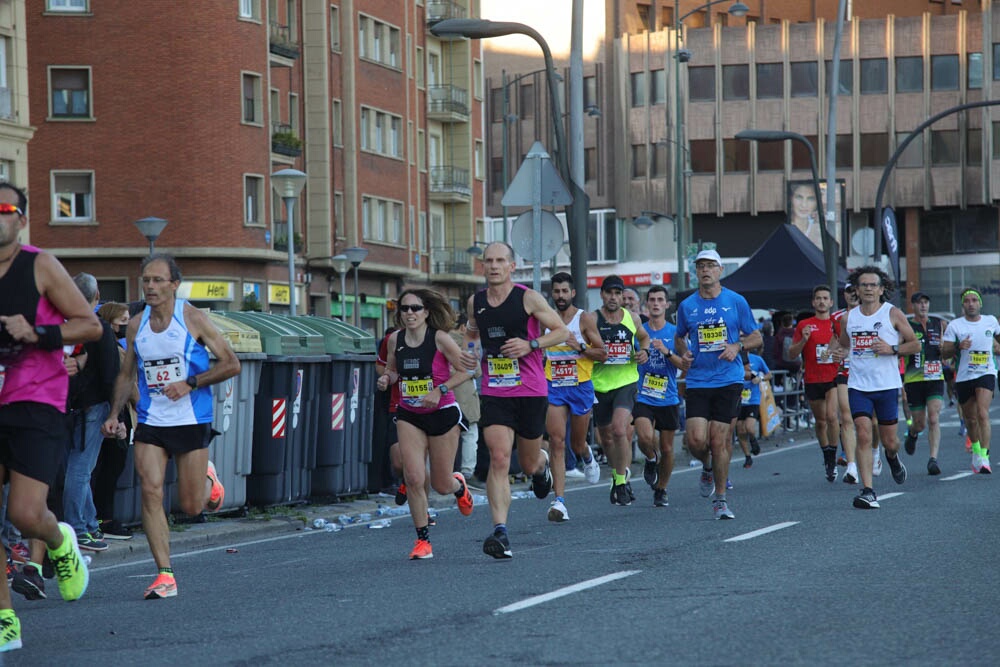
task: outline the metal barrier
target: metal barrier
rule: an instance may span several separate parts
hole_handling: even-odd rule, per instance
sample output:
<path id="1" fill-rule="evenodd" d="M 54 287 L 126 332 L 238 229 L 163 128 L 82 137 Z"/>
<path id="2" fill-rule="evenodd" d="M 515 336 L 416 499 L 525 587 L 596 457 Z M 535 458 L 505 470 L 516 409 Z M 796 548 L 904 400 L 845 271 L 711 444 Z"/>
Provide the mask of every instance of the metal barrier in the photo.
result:
<path id="1" fill-rule="evenodd" d="M 792 372 L 781 370 L 772 370 L 772 382 L 775 401 L 782 411 L 782 425 L 785 430 L 793 432 L 811 427 L 812 412 L 805 395 L 802 371 Z"/>

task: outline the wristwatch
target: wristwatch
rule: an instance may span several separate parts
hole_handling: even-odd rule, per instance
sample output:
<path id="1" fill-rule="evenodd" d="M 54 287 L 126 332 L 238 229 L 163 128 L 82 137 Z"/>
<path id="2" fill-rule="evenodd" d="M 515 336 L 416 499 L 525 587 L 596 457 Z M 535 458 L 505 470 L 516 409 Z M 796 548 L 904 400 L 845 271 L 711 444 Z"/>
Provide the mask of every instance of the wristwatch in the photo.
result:
<path id="1" fill-rule="evenodd" d="M 450 390 L 448 386 L 446 384 L 442 383 L 442 384 L 438 385 L 437 389 L 438 389 L 442 396 L 446 395 Z"/>
<path id="2" fill-rule="evenodd" d="M 532 339 L 529 343 L 530 349 L 533 351 L 539 349 L 540 345 L 537 339 Z"/>
<path id="3" fill-rule="evenodd" d="M 198 388 L 198 381 L 196 375 L 192 375 L 187 377 L 185 381 L 188 386 L 193 390 Z"/>
<path id="4" fill-rule="evenodd" d="M 898 345 L 892 345 L 891 347 L 893 354 L 899 355 L 898 354 Z"/>

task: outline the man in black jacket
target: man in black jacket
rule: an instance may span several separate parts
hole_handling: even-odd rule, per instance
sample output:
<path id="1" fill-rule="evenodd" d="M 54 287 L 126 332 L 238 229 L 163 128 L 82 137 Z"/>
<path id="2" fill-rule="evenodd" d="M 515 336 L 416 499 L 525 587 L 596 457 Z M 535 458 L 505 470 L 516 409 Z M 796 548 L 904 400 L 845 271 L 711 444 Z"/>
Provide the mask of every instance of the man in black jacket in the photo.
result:
<path id="1" fill-rule="evenodd" d="M 76 532 L 80 549 L 103 552 L 108 546 L 100 532 L 91 490 L 91 477 L 104 439 L 100 428 L 109 415 L 110 403 L 115 381 L 120 369 L 120 361 L 115 334 L 108 323 L 102 320 L 103 336 L 97 341 L 84 344 L 82 354 L 68 357 L 66 362 L 71 375 L 75 365 L 79 372 L 70 378 L 69 411 L 72 421 L 72 438 L 69 448 L 63 498 L 64 519 Z M 93 275 L 81 273 L 74 277 L 74 281 L 92 307 L 96 307 L 99 297 L 97 282 Z"/>

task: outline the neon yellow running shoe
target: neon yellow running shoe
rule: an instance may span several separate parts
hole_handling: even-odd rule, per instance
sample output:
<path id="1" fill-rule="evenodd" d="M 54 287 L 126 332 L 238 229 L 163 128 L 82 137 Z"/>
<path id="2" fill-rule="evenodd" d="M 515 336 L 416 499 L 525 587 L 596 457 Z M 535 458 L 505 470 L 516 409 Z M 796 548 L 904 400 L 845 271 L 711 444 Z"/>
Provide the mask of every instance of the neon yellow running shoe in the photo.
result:
<path id="1" fill-rule="evenodd" d="M 19 620 L 12 610 L 4 610 L 6 613 L 0 617 L 0 652 L 5 652 L 22 648 L 21 630 Z"/>
<path id="2" fill-rule="evenodd" d="M 60 593 L 63 599 L 67 601 L 73 601 L 82 597 L 86 591 L 89 581 L 89 573 L 87 565 L 81 555 L 75 532 L 68 524 L 60 522 L 59 527 L 63 537 L 63 543 L 55 550 L 47 550 L 57 576 Z"/>

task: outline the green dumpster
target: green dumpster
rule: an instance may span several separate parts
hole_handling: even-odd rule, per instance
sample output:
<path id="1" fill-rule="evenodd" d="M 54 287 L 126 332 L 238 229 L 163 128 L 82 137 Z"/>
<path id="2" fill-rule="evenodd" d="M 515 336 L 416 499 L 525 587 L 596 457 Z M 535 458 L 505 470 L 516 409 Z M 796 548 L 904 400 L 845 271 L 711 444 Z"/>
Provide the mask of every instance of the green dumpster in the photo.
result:
<path id="1" fill-rule="evenodd" d="M 312 471 L 315 465 L 315 447 L 319 405 L 319 385 L 330 364 L 330 357 L 324 353 L 323 337 L 286 317 L 252 312 L 221 312 L 222 316 L 250 327 L 260 333 L 261 347 L 266 356 L 263 362 L 253 415 L 252 461 L 250 474 L 246 478 L 247 503 L 262 506 L 300 502 L 310 496 Z"/>
<path id="2" fill-rule="evenodd" d="M 374 338 L 366 332 L 330 318 L 307 316 L 298 316 L 291 319 L 321 334 L 324 341 L 324 350 L 332 359 L 325 382 L 320 389 L 319 427 L 317 434 L 315 467 L 312 477 L 312 493 L 316 496 L 339 496 L 366 491 L 368 487 L 368 468 L 372 461 L 372 436 L 374 415 L 376 342 Z"/>

